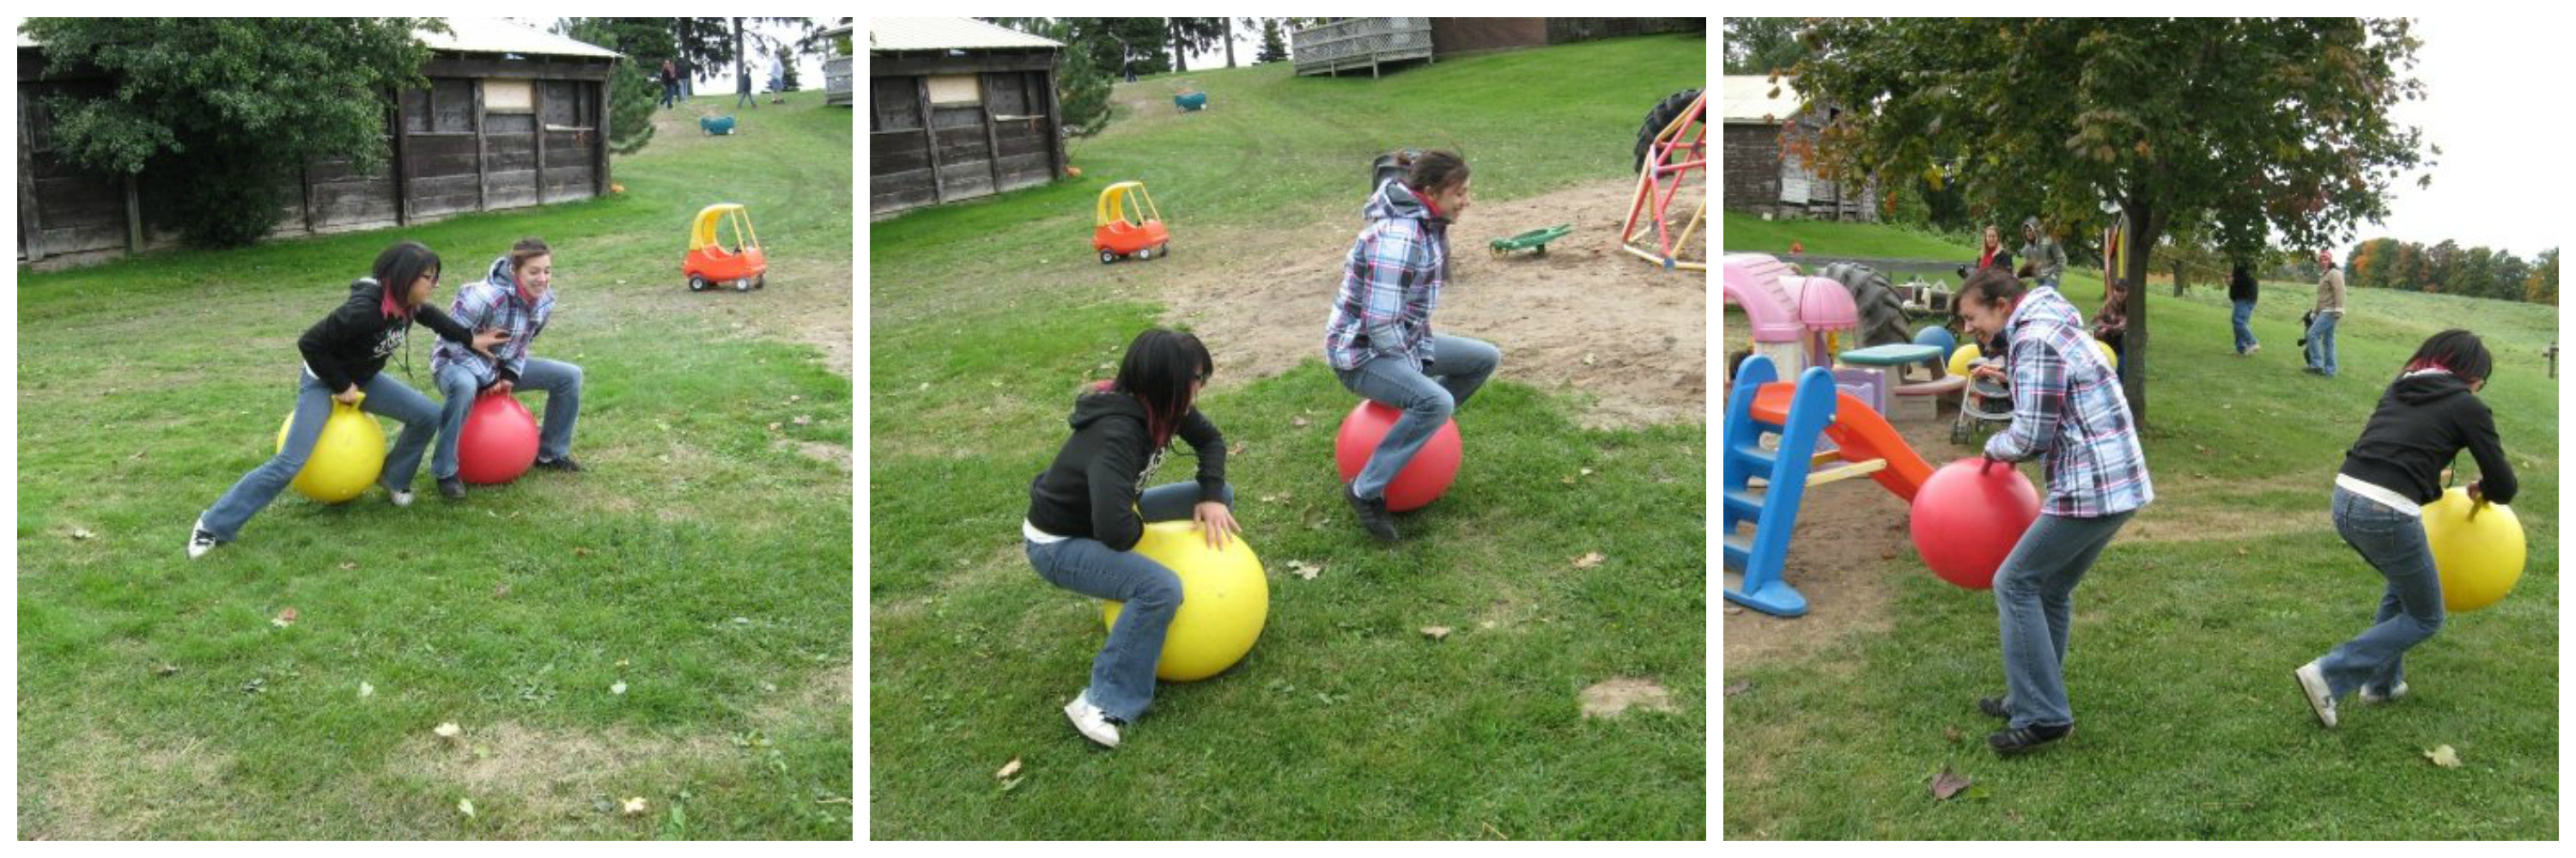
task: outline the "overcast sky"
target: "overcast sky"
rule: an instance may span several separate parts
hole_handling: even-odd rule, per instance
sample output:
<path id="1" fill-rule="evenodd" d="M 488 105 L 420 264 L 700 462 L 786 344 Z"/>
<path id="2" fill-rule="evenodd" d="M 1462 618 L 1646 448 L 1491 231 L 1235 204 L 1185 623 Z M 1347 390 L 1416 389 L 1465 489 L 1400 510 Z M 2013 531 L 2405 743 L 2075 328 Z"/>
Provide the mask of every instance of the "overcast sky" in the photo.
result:
<path id="1" fill-rule="evenodd" d="M 2520 26 L 2513 19 L 2418 18 L 2413 32 L 2422 41 L 2416 71 L 2427 87 L 2427 100 L 2398 105 L 2397 120 L 2422 127 L 2428 141 L 2443 148 L 2431 189 L 2418 189 L 2411 175 L 2394 188 L 2386 223 L 2360 226 L 2358 239 L 2386 236 L 2430 245 L 2449 238 L 2464 247 L 2486 246 L 2528 258 L 2563 241 L 2569 214 L 2563 60 L 2567 48 L 2562 27 Z"/>

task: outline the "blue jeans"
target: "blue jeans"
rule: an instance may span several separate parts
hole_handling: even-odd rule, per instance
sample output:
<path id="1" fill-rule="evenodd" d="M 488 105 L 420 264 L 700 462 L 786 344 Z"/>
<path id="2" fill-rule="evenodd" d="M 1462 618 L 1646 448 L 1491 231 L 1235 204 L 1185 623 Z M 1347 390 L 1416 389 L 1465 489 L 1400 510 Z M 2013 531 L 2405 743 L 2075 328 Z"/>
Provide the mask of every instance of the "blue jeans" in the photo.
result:
<path id="1" fill-rule="evenodd" d="M 2072 725 L 2073 719 L 2062 675 L 2071 628 L 2072 592 L 2133 511 L 2092 518 L 2040 516 L 2011 551 L 1997 573 L 1994 583 L 2011 728 Z"/>
<path id="2" fill-rule="evenodd" d="M 584 373 L 578 365 L 532 357 L 527 360 L 525 371 L 516 384 L 515 390 L 541 390 L 547 394 L 540 436 L 538 459 L 549 462 L 567 456 L 577 420 Z M 460 466 L 456 447 L 466 417 L 482 385 L 462 364 L 448 363 L 436 373 L 436 382 L 445 400 L 441 415 L 441 429 L 431 467 L 432 477 L 442 480 L 457 476 Z"/>
<path id="3" fill-rule="evenodd" d="M 2364 686 L 2383 693 L 2403 679 L 2402 657 L 2408 649 L 2434 636 L 2444 623 L 2445 609 L 2441 586 L 2420 520 L 2338 487 L 2333 496 L 2333 518 L 2339 535 L 2387 580 L 2373 626 L 2317 660 L 2332 694 L 2338 698 Z"/>
<path id="4" fill-rule="evenodd" d="M 1369 400 L 1402 410 L 1402 416 L 1395 422 L 1351 486 L 1351 491 L 1361 498 L 1378 498 L 1408 462 L 1495 371 L 1501 355 L 1491 343 L 1469 338 L 1435 334 L 1432 359 L 1417 369 L 1408 359 L 1376 357 L 1351 370 L 1334 370 L 1345 388 Z"/>
<path id="5" fill-rule="evenodd" d="M 2308 367 L 2320 370 L 2325 376 L 2332 377 L 2338 373 L 2335 334 L 2340 314 L 2332 313 L 2319 313 L 2307 332 L 2308 342 L 2305 353 Z"/>
<path id="6" fill-rule="evenodd" d="M 245 475 L 200 517 L 205 527 L 221 541 L 236 540 L 242 527 L 293 481 L 308 459 L 333 408 L 332 393 L 320 379 L 303 373 L 284 445 L 275 455 Z M 390 375 L 381 372 L 360 387 L 365 396 L 361 411 L 391 417 L 404 425 L 388 455 L 379 482 L 388 487 L 406 487 L 438 427 L 438 406 Z"/>
<path id="7" fill-rule="evenodd" d="M 1024 549 L 1035 571 L 1052 585 L 1096 598 L 1125 603 L 1103 646 L 1094 659 L 1086 697 L 1111 719 L 1132 723 L 1151 703 L 1156 687 L 1155 671 L 1169 624 L 1180 607 L 1183 595 L 1179 577 L 1158 562 L 1139 553 L 1112 549 L 1094 538 L 1077 537 L 1046 544 L 1024 541 Z M 1143 522 L 1189 520 L 1199 499 L 1199 486 L 1195 481 L 1154 487 L 1142 493 L 1137 504 Z M 1223 502 L 1231 508 L 1233 493 L 1230 484 L 1222 489 Z"/>
<path id="8" fill-rule="evenodd" d="M 2251 347 L 2259 344 L 2250 327 L 2250 321 L 2255 308 L 2255 302 L 2251 300 L 2239 300 L 2233 302 L 2232 321 L 2235 339 L 2235 350 L 2242 355 Z"/>

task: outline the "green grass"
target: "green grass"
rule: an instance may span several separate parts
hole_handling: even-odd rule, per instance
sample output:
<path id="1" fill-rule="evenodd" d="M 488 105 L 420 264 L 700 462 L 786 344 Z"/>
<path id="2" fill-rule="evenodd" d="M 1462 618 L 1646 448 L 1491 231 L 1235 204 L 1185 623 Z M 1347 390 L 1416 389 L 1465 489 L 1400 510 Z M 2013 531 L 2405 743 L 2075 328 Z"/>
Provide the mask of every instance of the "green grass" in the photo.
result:
<path id="1" fill-rule="evenodd" d="M 1169 219 L 1187 217 L 1195 234 L 1252 235 L 1319 217 L 1347 218 L 1375 150 L 1425 142 L 1465 147 L 1484 196 L 1502 199 L 1622 175 L 1644 109 L 1704 74 L 1704 40 L 1651 37 L 1507 54 L 1406 71 L 1378 81 L 1291 79 L 1284 66 L 1188 74 L 1215 105 L 1204 115 L 1134 115 L 1070 152 L 1092 179 L 909 214 L 871 227 L 870 835 L 878 837 L 1657 837 L 1705 837 L 1705 431 L 1699 424 L 1597 432 L 1572 425 L 1570 404 L 1511 381 L 1510 366 L 1459 415 L 1470 456 L 1458 484 L 1433 507 L 1402 519 L 1408 539 L 1390 548 L 1371 544 L 1351 519 L 1330 464 L 1331 435 L 1352 400 L 1317 360 L 1255 383 L 1221 380 L 1200 405 L 1226 432 L 1239 519 L 1270 570 L 1271 611 L 1259 645 L 1226 675 L 1164 688 L 1120 750 L 1102 753 L 1075 736 L 1057 709 L 1081 686 L 1103 635 L 1095 602 L 1045 585 L 1019 550 L 1028 483 L 1063 443 L 1073 391 L 1161 313 L 1127 288 L 1161 269 L 1098 265 L 1084 253 L 1091 199 L 1112 178 L 1144 177 Z M 1623 676 L 1664 685 L 1678 709 L 1597 721 L 1578 715 L 1582 688 Z M 1313 581 L 1285 574 L 1290 560 L 1323 566 Z M 1023 774 L 1006 785 L 992 775 L 1016 757 Z M 1191 461 L 1167 463 L 1160 479 L 1186 479 Z M 1458 630 L 1437 643 L 1418 631 L 1430 625 Z M 1163 80 L 1136 84 L 1164 106 Z M 1588 551 L 1607 559 L 1591 569 L 1574 565 Z M 1223 376 L 1228 344 L 1211 343 Z"/>
<path id="2" fill-rule="evenodd" d="M 810 94 L 746 117 L 743 136 L 708 142 L 667 126 L 653 145 L 614 164 L 627 193 L 602 200 L 214 252 L 174 251 L 57 273 L 19 272 L 19 826 L 23 836 L 46 838 L 845 838 L 850 835 L 850 478 L 847 451 L 853 386 L 814 346 L 737 332 L 733 318 L 850 282 L 850 114 Z M 541 235 L 555 247 L 561 305 L 535 353 L 583 364 L 587 380 L 576 448 L 584 474 L 539 474 L 446 503 L 423 476 L 414 506 L 397 510 L 377 491 L 343 506 L 321 506 L 289 492 L 250 523 L 239 540 L 194 563 L 182 554 L 188 522 L 266 455 L 300 369 L 293 341 L 393 239 L 420 239 L 445 256 L 441 303 L 522 235 Z M 774 263 L 766 293 L 690 295 L 675 276 L 690 214 L 717 198 L 749 204 Z M 626 817 L 597 803 L 641 796 L 650 812 Z M 412 345 L 416 389 L 427 382 L 427 342 Z M 451 720 L 464 728 L 462 742 L 440 743 L 430 731 Z M 285 628 L 269 620 L 290 606 L 300 618 Z M 674 116 L 719 108 L 707 98 Z"/>
<path id="3" fill-rule="evenodd" d="M 1728 665 L 1726 683 L 1747 688 L 1726 699 L 1724 825 L 1729 838 L 2122 838 L 2545 839 L 2557 837 L 2557 395 L 2537 351 L 2556 338 L 2555 307 L 2354 289 L 2338 341 L 2343 375 L 2331 381 L 2299 373 L 2297 316 L 2314 301 L 2312 286 L 2266 282 L 2254 327 L 2266 349 L 2248 360 L 2233 356 L 2224 289 L 2203 285 L 2176 299 L 2165 285 L 2149 289 L 2153 343 L 2146 450 L 2159 498 L 2126 527 L 2145 536 L 2109 550 L 2080 589 L 2067 678 L 2081 728 L 2073 740 L 2027 759 L 1998 760 L 1980 744 L 1993 724 L 1967 704 L 2001 689 L 1992 598 L 1939 583 L 1907 549 L 1879 569 L 1896 582 L 1887 631 L 1863 631 L 1790 657 Z M 2347 701 L 2340 730 L 2320 730 L 2296 692 L 2288 671 L 2364 629 L 2383 583 L 2334 533 L 2327 509 L 2333 473 L 2391 377 L 2427 334 L 2453 325 L 2480 332 L 2499 362 L 2485 391 L 2523 488 L 2515 506 L 2530 546 L 2526 571 L 2513 596 L 2495 607 L 2459 616 L 2408 657 L 2411 697 L 2383 709 Z M 1780 223 L 1757 242 L 1740 240 L 1730 216 L 1727 247 L 1760 250 L 1800 237 L 1813 253 L 1867 255 L 1914 240 L 1885 227 Z M 1925 784 L 1946 766 L 1979 784 L 1966 798 L 1936 802 Z M 2099 272 L 2069 272 L 2067 293 L 2088 312 L 2101 301 Z M 2446 743 L 2460 752 L 2461 769 L 2429 766 L 2421 752 Z M 1947 445 L 1924 453 L 1936 462 L 1974 453 Z M 2475 463 L 2461 456 L 2461 481 L 2474 477 Z"/>

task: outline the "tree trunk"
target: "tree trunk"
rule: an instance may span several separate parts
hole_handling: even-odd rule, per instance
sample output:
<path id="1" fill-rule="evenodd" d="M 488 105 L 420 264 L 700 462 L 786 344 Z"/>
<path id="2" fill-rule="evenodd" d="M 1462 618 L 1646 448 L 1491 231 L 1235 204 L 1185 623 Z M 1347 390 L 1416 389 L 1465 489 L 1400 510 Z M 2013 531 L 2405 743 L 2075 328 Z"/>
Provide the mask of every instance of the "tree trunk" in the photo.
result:
<path id="1" fill-rule="evenodd" d="M 1226 67 L 1230 69 L 1237 67 L 1232 29 L 1234 20 L 1231 16 L 1223 19 L 1225 31 L 1224 35 L 1226 52 Z"/>
<path id="2" fill-rule="evenodd" d="M 2185 296 L 2185 276 L 2187 267 L 2183 260 L 2177 259 L 2173 262 L 2173 296 L 2179 298 Z"/>
<path id="3" fill-rule="evenodd" d="M 1186 46 L 1183 27 L 1179 19 L 1166 19 L 1168 31 L 1172 41 L 1173 51 L 1173 72 L 1187 72 L 1186 57 Z"/>
<path id="4" fill-rule="evenodd" d="M 2130 408 L 2135 426 L 2142 431 L 2148 424 L 2146 379 L 2148 366 L 2149 332 L 2146 293 L 2142 286 L 2148 269 L 2152 249 L 2163 231 L 2165 213 L 2156 210 L 2145 200 L 2134 194 L 2123 201 L 2123 210 L 2127 213 L 2132 234 L 2124 240 L 2124 246 L 2131 249 L 2120 276 L 2129 287 L 2126 293 L 2127 320 L 2119 369 L 2123 392 Z"/>

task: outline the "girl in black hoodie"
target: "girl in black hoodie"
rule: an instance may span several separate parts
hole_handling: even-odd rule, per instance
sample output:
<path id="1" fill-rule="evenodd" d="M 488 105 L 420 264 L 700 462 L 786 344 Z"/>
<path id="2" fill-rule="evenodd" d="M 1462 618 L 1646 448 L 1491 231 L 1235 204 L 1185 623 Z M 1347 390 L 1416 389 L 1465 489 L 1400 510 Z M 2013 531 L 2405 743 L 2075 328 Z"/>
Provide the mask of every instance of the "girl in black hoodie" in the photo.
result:
<path id="1" fill-rule="evenodd" d="M 354 281 L 344 304 L 310 327 L 297 341 L 304 362 L 293 414 L 283 447 L 270 459 L 248 473 L 196 521 L 187 551 L 192 560 L 237 537 L 242 526 L 294 480 L 307 461 L 335 401 L 399 420 L 405 426 L 386 459 L 381 482 L 396 505 L 405 507 L 412 498 L 408 485 L 438 426 L 441 409 L 424 395 L 380 372 L 389 356 L 402 349 L 408 329 L 416 319 L 446 339 L 466 344 L 489 357 L 489 347 L 507 337 L 499 332 L 473 333 L 428 303 L 441 272 L 437 254 L 417 242 L 405 241 L 388 248 L 374 261 L 373 276 Z"/>
<path id="2" fill-rule="evenodd" d="M 2502 446 L 2490 410 L 2477 396 L 2492 367 L 2492 357 L 2475 334 L 2455 328 L 2429 338 L 2384 395 L 2360 437 L 2348 451 L 2336 480 L 2332 513 L 2340 536 L 2385 577 L 2387 584 L 2373 627 L 2293 672 L 2317 717 L 2327 728 L 2337 725 L 2336 700 L 2357 690 L 2365 703 L 2380 703 L 2406 694 L 2402 654 L 2435 634 L 2445 619 L 2441 586 L 2421 523 L 2421 506 L 2440 499 L 2444 471 L 2462 449 L 2471 452 L 2482 475 L 2466 487 L 2467 496 L 2481 509 L 2488 503 L 2511 503 L 2519 488 Z"/>
<path id="3" fill-rule="evenodd" d="M 1217 427 L 1192 406 L 1213 368 L 1209 351 L 1193 335 L 1151 328 L 1131 342 L 1115 379 L 1079 394 L 1070 421 L 1074 433 L 1048 468 L 1032 481 L 1030 509 L 1023 526 L 1026 553 L 1037 572 L 1054 586 L 1125 603 L 1092 667 L 1089 686 L 1063 709 L 1082 736 L 1109 748 L 1120 743 L 1116 725 L 1138 718 L 1151 702 L 1164 636 L 1183 599 L 1180 582 L 1170 569 L 1134 551 L 1147 522 L 1196 519 L 1210 545 L 1221 549 L 1238 529 L 1230 513 L 1232 494 L 1224 479 L 1225 446 Z M 1144 489 L 1176 435 L 1196 450 L 1197 480 Z"/>

